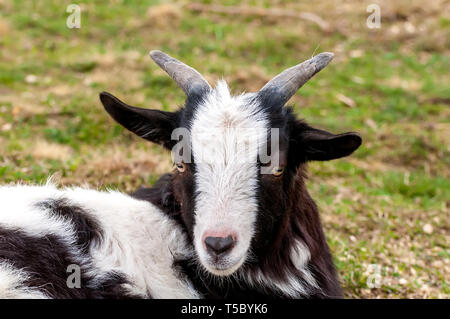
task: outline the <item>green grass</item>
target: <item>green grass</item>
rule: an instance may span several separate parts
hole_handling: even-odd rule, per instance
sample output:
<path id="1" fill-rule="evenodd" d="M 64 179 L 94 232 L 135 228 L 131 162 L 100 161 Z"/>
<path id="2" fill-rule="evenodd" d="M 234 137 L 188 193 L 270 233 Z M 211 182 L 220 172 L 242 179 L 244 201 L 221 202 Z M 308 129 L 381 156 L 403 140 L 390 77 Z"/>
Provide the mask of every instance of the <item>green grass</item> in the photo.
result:
<path id="1" fill-rule="evenodd" d="M 61 184 L 88 184 L 97 188 L 115 187 L 127 192 L 142 184 L 153 184 L 161 174 L 171 169 L 170 157 L 160 147 L 143 142 L 113 123 L 99 103 L 98 92 L 106 90 L 137 106 L 174 110 L 183 103 L 183 92 L 147 57 L 150 49 L 161 49 L 195 67 L 212 82 L 224 76 L 235 93 L 256 90 L 277 73 L 322 51 L 335 51 L 336 59 L 304 87 L 290 100 L 297 114 L 314 125 L 334 132 L 357 131 L 363 136 L 364 144 L 352 157 L 331 162 L 310 164 L 309 188 L 318 205 L 347 297 L 425 297 L 429 298 L 450 297 L 449 280 L 449 263 L 450 147 L 450 86 L 450 35 L 448 11 L 431 4 L 424 7 L 421 1 L 398 1 L 382 6 L 382 28 L 374 31 L 364 27 L 367 16 L 364 4 L 341 5 L 338 11 L 333 3 L 319 1 L 299 3 L 295 0 L 278 2 L 281 9 L 313 12 L 331 24 L 335 31 L 327 33 L 311 22 L 295 19 L 192 12 L 178 1 L 162 5 L 156 1 L 115 1 L 113 5 L 103 1 L 82 2 L 82 29 L 67 29 L 65 8 L 71 1 L 0 1 L 0 183 L 18 182 L 41 183 L 54 173 Z M 380 288 L 368 288 L 369 264 L 381 265 L 382 279 Z M 224 4 L 272 8 L 271 1 L 225 1 Z M 355 101 L 355 107 L 345 106 L 338 98 L 339 93 Z"/>

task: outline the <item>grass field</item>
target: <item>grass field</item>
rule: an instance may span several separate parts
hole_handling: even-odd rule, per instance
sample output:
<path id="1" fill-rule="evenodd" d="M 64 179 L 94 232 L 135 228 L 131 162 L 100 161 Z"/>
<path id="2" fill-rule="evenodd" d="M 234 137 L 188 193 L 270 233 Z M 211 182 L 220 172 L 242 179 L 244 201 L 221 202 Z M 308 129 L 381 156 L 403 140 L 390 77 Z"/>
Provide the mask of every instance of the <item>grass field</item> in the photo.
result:
<path id="1" fill-rule="evenodd" d="M 68 1 L 18 1 L 0 0 L 0 184 L 14 182 L 43 183 L 51 173 L 61 185 L 84 184 L 100 188 L 113 187 L 127 192 L 142 184 L 152 184 L 163 173 L 171 170 L 170 156 L 158 146 L 143 142 L 114 123 L 103 110 L 97 95 L 103 89 L 136 106 L 173 110 L 183 103 L 184 96 L 171 79 L 149 59 L 149 49 L 160 49 L 197 68 L 212 83 L 223 76 L 235 93 L 258 90 L 265 82 L 285 68 L 298 63 L 322 51 L 333 51 L 336 56 L 333 62 L 295 95 L 290 101 L 298 115 L 314 125 L 334 132 L 359 131 L 364 138 L 363 146 L 351 157 L 327 163 L 310 163 L 309 189 L 318 204 L 347 298 L 450 298 L 450 238 L 450 1 L 375 1 L 381 6 L 381 29 L 369 29 L 366 24 L 368 1 L 235 1 L 221 1 L 222 6 L 246 6 L 234 14 L 214 12 L 212 1 L 198 1 L 202 6 L 191 6 L 188 1 L 163 2 L 157 1 L 81 1 L 81 29 L 66 28 Z M 279 16 L 274 8 L 291 12 L 309 12 L 321 17 L 328 25 L 324 27 L 304 19 Z M 369 288 L 367 280 L 381 279 L 379 288 Z M 381 270 L 380 277 L 373 276 L 378 266 Z"/>

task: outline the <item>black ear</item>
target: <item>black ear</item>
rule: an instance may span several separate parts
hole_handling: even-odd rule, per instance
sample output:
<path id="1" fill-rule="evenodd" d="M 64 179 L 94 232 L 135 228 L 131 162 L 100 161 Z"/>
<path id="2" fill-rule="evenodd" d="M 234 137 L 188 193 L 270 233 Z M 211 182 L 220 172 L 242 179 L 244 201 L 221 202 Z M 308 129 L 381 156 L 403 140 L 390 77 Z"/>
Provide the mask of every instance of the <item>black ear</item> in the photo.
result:
<path id="1" fill-rule="evenodd" d="M 170 150 L 176 141 L 172 141 L 171 138 L 172 131 L 177 128 L 178 118 L 177 113 L 146 109 L 134 107 L 126 104 L 107 92 L 102 92 L 100 95 L 100 99 L 105 109 L 114 120 L 130 131 L 143 138 L 152 142 L 162 145 Z"/>
<path id="2" fill-rule="evenodd" d="M 299 159 L 303 161 L 311 161 L 315 160 L 319 161 L 323 161 L 335 159 L 347 156 L 354 152 L 362 143 L 362 139 L 357 133 L 351 132 L 336 135 L 326 131 L 315 129 L 301 123 L 293 133 L 296 135 L 291 136 L 292 143 L 291 147 L 294 147 L 294 153 L 296 153 L 297 160 Z"/>

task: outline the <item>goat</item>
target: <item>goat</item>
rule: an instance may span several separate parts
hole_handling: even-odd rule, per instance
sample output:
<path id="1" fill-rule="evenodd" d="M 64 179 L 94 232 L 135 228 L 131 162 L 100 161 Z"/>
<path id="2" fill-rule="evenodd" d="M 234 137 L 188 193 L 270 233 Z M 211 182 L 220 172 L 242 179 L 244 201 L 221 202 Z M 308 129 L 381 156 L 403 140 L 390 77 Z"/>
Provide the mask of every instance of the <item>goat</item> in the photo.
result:
<path id="1" fill-rule="evenodd" d="M 149 54 L 157 64 L 173 78 L 186 95 L 185 106 L 174 112 L 139 108 L 128 105 L 106 92 L 100 93 L 100 99 L 106 111 L 120 124 L 140 137 L 163 146 L 172 151 L 176 169 L 160 178 L 152 188 L 142 188 L 129 195 L 113 192 L 107 193 L 81 189 L 58 190 L 50 185 L 42 187 L 18 186 L 0 188 L 0 200 L 4 204 L 0 217 L 0 296 L 74 297 L 87 298 L 115 297 L 296 298 L 337 298 L 342 296 L 338 278 L 322 228 L 317 207 L 305 188 L 306 162 L 329 160 L 347 156 L 360 146 L 362 137 L 352 132 L 337 135 L 311 127 L 306 122 L 296 119 L 291 108 L 284 105 L 298 89 L 332 60 L 332 53 L 322 53 L 305 62 L 284 71 L 270 81 L 258 92 L 232 96 L 226 83 L 222 81 L 213 89 L 198 71 L 160 51 L 153 51 Z M 69 289 L 66 284 L 68 264 L 81 265 L 83 288 Z M 263 155 L 263 149 L 271 152 L 268 161 Z M 173 133 L 184 127 L 182 138 Z"/>

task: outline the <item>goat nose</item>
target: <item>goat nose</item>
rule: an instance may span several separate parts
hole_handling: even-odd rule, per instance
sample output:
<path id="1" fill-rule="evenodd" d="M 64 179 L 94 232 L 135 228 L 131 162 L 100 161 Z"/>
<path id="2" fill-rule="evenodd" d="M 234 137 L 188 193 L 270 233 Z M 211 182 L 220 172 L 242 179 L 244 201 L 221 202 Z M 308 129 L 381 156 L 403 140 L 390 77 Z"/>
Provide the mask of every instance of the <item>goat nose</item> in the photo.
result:
<path id="1" fill-rule="evenodd" d="M 213 254 L 215 255 L 219 255 L 228 251 L 233 247 L 234 243 L 234 241 L 232 235 L 228 235 L 227 237 L 214 237 L 210 236 L 205 238 L 204 242 L 208 251 Z"/>

